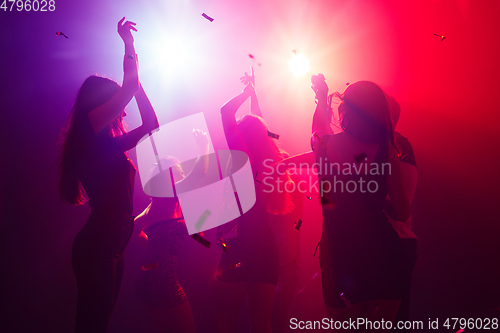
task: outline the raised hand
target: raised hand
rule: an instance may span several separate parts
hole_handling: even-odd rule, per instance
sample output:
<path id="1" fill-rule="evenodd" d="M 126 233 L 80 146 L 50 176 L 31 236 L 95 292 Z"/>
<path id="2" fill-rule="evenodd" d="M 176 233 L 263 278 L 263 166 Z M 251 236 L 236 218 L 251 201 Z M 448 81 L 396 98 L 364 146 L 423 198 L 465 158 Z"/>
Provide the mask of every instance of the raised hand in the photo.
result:
<path id="1" fill-rule="evenodd" d="M 255 76 L 253 66 L 251 68 L 251 75 L 249 76 L 246 71 L 244 76 L 240 78 L 240 80 L 243 84 L 248 85 L 250 82 L 255 88 Z"/>
<path id="2" fill-rule="evenodd" d="M 243 89 L 244 94 L 253 95 L 255 94 L 255 76 L 253 67 L 251 67 L 251 75 L 249 76 L 246 71 L 244 75 L 244 76 L 240 78 L 240 81 L 247 86 Z"/>
<path id="3" fill-rule="evenodd" d="M 326 101 L 328 93 L 328 87 L 326 83 L 325 78 L 323 74 L 319 74 L 317 75 L 312 75 L 311 80 L 312 85 L 311 87 L 316 94 L 316 99 Z"/>
<path id="4" fill-rule="evenodd" d="M 134 27 L 136 23 L 127 20 L 124 24 L 125 18 L 124 16 L 118 23 L 117 30 L 120 36 L 126 45 L 127 44 L 132 44 L 134 43 L 134 39 L 132 35 L 131 30 L 136 31 L 138 30 Z"/>

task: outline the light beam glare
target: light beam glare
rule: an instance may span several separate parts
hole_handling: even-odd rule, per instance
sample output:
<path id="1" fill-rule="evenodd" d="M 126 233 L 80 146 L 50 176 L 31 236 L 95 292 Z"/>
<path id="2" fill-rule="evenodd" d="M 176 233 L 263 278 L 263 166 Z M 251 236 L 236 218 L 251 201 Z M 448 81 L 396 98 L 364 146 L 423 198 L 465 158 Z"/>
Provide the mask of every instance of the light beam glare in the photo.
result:
<path id="1" fill-rule="evenodd" d="M 294 74 L 297 77 L 305 75 L 310 69 L 309 63 L 308 61 L 303 54 L 294 54 L 292 58 L 289 62 L 289 65 L 291 70 Z"/>
<path id="2" fill-rule="evenodd" d="M 188 38 L 163 37 L 160 41 L 154 40 L 148 41 L 146 45 L 146 51 L 150 57 L 150 62 L 148 65 L 148 70 L 154 71 L 157 75 L 164 76 L 168 76 L 177 75 L 190 69 L 197 60 L 194 54 L 196 54 L 193 49 Z"/>

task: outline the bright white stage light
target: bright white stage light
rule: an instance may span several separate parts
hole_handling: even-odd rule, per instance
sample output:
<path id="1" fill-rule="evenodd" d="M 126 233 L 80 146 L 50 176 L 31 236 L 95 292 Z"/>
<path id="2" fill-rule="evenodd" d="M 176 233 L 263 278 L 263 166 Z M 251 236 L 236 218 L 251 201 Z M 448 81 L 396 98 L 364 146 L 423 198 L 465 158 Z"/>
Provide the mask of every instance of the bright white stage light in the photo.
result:
<path id="1" fill-rule="evenodd" d="M 160 41 L 152 41 L 148 44 L 148 48 L 151 55 L 152 61 L 149 65 L 158 75 L 171 75 L 175 73 L 177 76 L 179 71 L 187 71 L 196 59 L 195 59 L 193 50 L 191 50 L 189 39 L 182 40 L 179 38 L 165 38 Z"/>
<path id="2" fill-rule="evenodd" d="M 289 61 L 289 65 L 291 70 L 295 75 L 296 76 L 301 76 L 307 73 L 310 69 L 309 63 L 307 59 L 305 58 L 303 54 L 294 54 L 291 60 Z"/>

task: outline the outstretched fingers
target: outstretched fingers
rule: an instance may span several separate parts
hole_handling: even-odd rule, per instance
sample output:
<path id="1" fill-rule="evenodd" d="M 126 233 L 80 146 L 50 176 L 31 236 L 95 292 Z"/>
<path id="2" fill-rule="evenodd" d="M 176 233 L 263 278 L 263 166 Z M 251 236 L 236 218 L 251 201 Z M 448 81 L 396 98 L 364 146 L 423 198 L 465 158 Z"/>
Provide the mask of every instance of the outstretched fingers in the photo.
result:
<path id="1" fill-rule="evenodd" d="M 130 44 L 134 42 L 134 39 L 132 35 L 131 31 L 136 31 L 137 33 L 137 29 L 134 27 L 137 23 L 130 21 L 125 21 L 125 17 L 123 17 L 118 23 L 118 33 L 123 40 L 126 44 Z"/>
<path id="2" fill-rule="evenodd" d="M 123 17 L 118 23 L 117 27 L 118 31 L 120 31 L 126 29 L 131 29 L 135 31 L 137 31 L 138 30 L 134 27 L 136 24 L 135 22 L 129 21 L 123 22 L 125 21 L 125 17 Z"/>
<path id="3" fill-rule="evenodd" d="M 255 78 L 254 69 L 252 65 L 251 70 L 251 76 L 246 72 L 245 71 L 244 76 L 240 78 L 240 80 L 243 84 L 247 85 L 250 83 L 252 83 L 255 87 Z"/>
<path id="4" fill-rule="evenodd" d="M 130 21 L 126 21 L 123 26 L 124 26 L 135 31 L 136 31 L 138 30 L 134 27 L 136 24 L 137 23 Z"/>
<path id="5" fill-rule="evenodd" d="M 117 25 L 118 30 L 119 30 L 123 23 L 125 19 L 125 17 L 123 17 L 118 23 L 118 27 Z"/>
<path id="6" fill-rule="evenodd" d="M 240 78 L 241 83 L 245 84 L 246 86 L 248 83 L 249 82 L 247 73 L 245 72 L 243 77 Z"/>

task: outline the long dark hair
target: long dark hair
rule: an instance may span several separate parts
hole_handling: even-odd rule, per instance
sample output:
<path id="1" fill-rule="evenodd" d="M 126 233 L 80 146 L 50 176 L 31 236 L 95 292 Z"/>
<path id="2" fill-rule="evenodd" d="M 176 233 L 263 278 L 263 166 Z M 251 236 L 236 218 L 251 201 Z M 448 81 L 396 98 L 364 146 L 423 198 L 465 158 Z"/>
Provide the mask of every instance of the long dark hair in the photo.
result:
<path id="1" fill-rule="evenodd" d="M 265 160 L 271 160 L 276 163 L 282 160 L 282 155 L 276 140 L 269 136 L 269 131 L 266 123 L 261 117 L 254 115 L 246 115 L 237 121 L 239 131 L 241 132 L 249 151 L 252 155 L 254 160 L 252 167 L 256 170 L 261 169 Z M 278 191 L 268 192 L 261 190 L 258 194 L 262 198 L 261 202 L 264 204 L 264 208 L 270 213 L 275 214 L 286 214 L 295 209 L 291 195 L 286 191 L 280 192 Z M 277 177 L 284 183 L 291 180 L 288 171 L 284 174 Z"/>
<path id="2" fill-rule="evenodd" d="M 97 76 L 90 76 L 84 82 L 79 91 L 74 105 L 68 118 L 61 132 L 59 141 L 61 145 L 60 152 L 59 185 L 59 194 L 62 200 L 70 204 L 79 205 L 85 203 L 84 192 L 78 176 L 78 167 L 82 155 L 89 147 L 91 141 L 95 135 L 89 121 L 88 116 L 92 110 L 105 103 L 117 92 L 120 86 L 116 82 L 106 78 Z M 104 129 L 107 135 L 113 136 L 117 136 L 125 132 L 122 112 L 113 122 Z"/>
<path id="3" fill-rule="evenodd" d="M 275 139 L 274 139 L 268 135 L 268 128 L 266 123 L 261 117 L 254 115 L 245 115 L 237 121 L 239 129 L 243 136 L 250 153 L 252 153 L 256 167 L 260 168 L 263 162 L 267 159 L 271 159 L 275 162 L 280 161 L 280 150 Z"/>
<path id="4" fill-rule="evenodd" d="M 342 101 L 339 107 L 339 111 L 342 115 L 341 127 L 343 131 L 353 136 L 357 139 L 361 141 L 373 143 L 380 143 L 389 142 L 395 146 L 394 139 L 394 134 L 387 97 L 383 90 L 379 86 L 372 82 L 366 81 L 359 81 L 347 87 L 343 94 L 335 93 L 333 95 Z"/>

